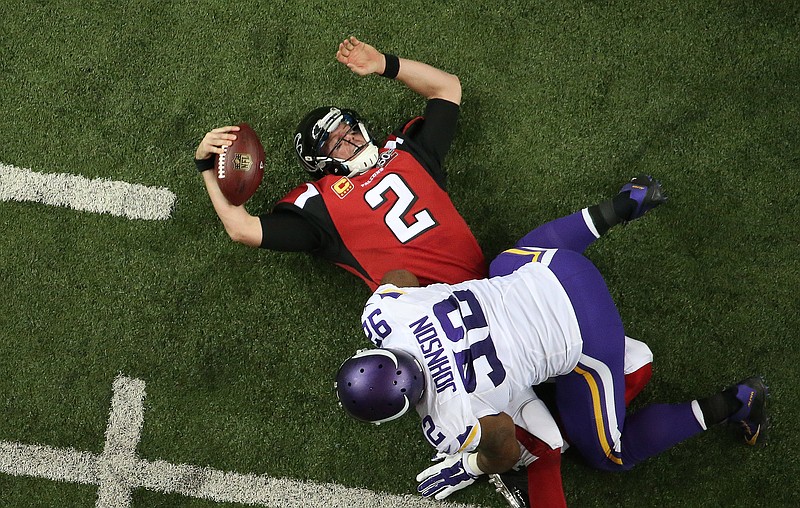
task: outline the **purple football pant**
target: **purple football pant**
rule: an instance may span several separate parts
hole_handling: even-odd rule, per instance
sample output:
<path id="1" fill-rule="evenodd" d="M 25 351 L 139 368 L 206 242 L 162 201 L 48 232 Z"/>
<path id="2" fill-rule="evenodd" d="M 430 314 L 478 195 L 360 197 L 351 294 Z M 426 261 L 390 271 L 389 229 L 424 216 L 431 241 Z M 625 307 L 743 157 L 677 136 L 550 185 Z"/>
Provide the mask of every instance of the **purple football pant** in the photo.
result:
<path id="1" fill-rule="evenodd" d="M 556 378 L 556 401 L 565 436 L 594 468 L 612 470 L 626 470 L 638 463 L 665 450 L 703 430 L 692 412 L 691 402 L 679 404 L 653 404 L 626 417 L 624 369 L 625 332 L 621 319 L 601 274 L 593 264 L 581 254 L 597 237 L 592 231 L 587 213 L 577 212 L 538 227 L 526 235 L 511 249 L 500 254 L 490 265 L 490 276 L 508 275 L 530 261 L 540 262 L 547 257 L 535 254 L 536 248 L 557 249 L 548 265 L 566 291 L 576 315 L 583 343 L 582 355 L 578 364 L 571 372 Z"/>

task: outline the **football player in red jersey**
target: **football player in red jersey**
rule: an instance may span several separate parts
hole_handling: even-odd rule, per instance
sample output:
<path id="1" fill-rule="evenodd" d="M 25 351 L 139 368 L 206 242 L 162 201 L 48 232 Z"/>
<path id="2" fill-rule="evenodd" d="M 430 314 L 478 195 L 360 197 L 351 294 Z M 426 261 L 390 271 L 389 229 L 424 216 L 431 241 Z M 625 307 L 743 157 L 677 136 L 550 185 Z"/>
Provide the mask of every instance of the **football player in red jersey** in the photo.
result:
<path id="1" fill-rule="evenodd" d="M 453 283 L 485 276 L 487 268 L 480 247 L 446 192 L 446 173 L 442 165 L 454 137 L 461 98 L 461 86 L 458 77 L 423 63 L 382 53 L 351 36 L 339 45 L 335 58 L 359 76 L 375 74 L 398 80 L 428 100 L 424 115 L 410 120 L 388 138 L 380 148 L 375 145 L 364 123 L 354 111 L 335 107 L 324 107 L 313 110 L 300 122 L 294 140 L 301 165 L 314 180 L 295 188 L 276 204 L 271 212 L 256 216 L 250 215 L 244 207 L 231 205 L 221 193 L 212 172 L 202 170 L 211 167 L 214 154 L 218 154 L 235 139 L 237 126 L 220 127 L 206 134 L 197 149 L 195 159 L 214 207 L 232 240 L 249 246 L 282 251 L 299 251 L 313 253 L 361 277 L 373 291 L 387 271 L 401 267 L 413 269 L 422 284 L 437 282 Z"/>

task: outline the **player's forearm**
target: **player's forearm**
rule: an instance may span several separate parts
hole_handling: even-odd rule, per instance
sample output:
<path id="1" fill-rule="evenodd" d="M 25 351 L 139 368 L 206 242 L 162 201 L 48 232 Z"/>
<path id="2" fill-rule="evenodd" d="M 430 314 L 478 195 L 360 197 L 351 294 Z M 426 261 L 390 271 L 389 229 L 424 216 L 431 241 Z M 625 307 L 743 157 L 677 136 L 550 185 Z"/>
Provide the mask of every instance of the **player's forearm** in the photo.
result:
<path id="1" fill-rule="evenodd" d="M 257 248 L 261 243 L 261 229 L 258 217 L 251 216 L 242 205 L 238 206 L 233 205 L 223 196 L 212 171 L 204 171 L 202 174 L 205 186 L 213 206 L 228 234 L 233 241 Z"/>
<path id="2" fill-rule="evenodd" d="M 499 414 L 480 418 L 481 432 L 481 440 L 478 447 L 477 464 L 481 471 L 488 474 L 507 472 L 519 461 L 520 455 L 519 445 L 516 439 L 514 422 L 505 412 Z"/>
<path id="3" fill-rule="evenodd" d="M 412 60 L 400 58 L 399 72 L 396 79 L 404 83 L 411 90 L 429 99 L 436 98 L 447 100 L 456 104 L 460 104 L 461 98 L 461 86 L 459 78 L 455 75 L 446 72 L 424 63 Z"/>
<path id="4" fill-rule="evenodd" d="M 503 473 L 513 468 L 519 460 L 519 452 L 517 447 L 516 458 L 508 455 L 488 455 L 479 450 L 477 456 L 477 464 L 481 471 L 488 474 Z"/>

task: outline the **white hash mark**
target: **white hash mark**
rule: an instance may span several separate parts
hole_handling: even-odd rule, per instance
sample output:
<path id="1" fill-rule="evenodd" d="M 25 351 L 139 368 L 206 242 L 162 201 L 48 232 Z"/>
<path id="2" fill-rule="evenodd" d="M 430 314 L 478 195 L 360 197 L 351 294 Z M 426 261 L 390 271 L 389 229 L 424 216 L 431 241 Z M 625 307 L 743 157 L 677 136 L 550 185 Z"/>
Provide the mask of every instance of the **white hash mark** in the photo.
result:
<path id="1" fill-rule="evenodd" d="M 82 176 L 62 173 L 43 173 L 0 163 L 0 201 L 31 201 L 53 206 L 67 207 L 75 210 L 109 214 L 133 219 L 154 220 L 168 220 L 176 201 L 176 195 L 165 188 L 148 186 L 104 179 L 89 179 Z"/>
<path id="2" fill-rule="evenodd" d="M 98 486 L 96 508 L 127 508 L 131 506 L 133 489 L 141 488 L 167 494 L 176 494 L 219 502 L 238 503 L 279 508 L 328 508 L 332 507 L 365 508 L 405 507 L 410 508 L 478 508 L 478 506 L 447 502 L 434 502 L 415 495 L 396 495 L 326 483 L 319 483 L 259 475 L 243 474 L 184 464 L 172 464 L 161 460 L 151 461 L 138 458 L 136 448 L 140 439 L 144 420 L 145 382 L 120 375 L 113 382 L 113 393 L 104 449 L 100 455 L 73 449 L 21 444 L 16 442 L 0 441 L 0 473 Z"/>

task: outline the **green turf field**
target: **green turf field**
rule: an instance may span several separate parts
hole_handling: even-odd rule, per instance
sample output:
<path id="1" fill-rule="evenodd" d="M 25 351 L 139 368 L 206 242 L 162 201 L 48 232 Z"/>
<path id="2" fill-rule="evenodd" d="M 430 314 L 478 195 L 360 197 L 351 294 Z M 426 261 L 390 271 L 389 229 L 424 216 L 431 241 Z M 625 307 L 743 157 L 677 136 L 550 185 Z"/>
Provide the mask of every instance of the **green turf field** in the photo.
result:
<path id="1" fill-rule="evenodd" d="M 655 355 L 654 379 L 635 404 L 681 401 L 709 394 L 753 373 L 764 375 L 770 385 L 772 429 L 769 446 L 754 450 L 740 443 L 731 429 L 717 428 L 623 474 L 593 471 L 568 452 L 562 470 L 568 504 L 575 507 L 800 506 L 800 398 L 798 394 L 800 245 L 800 4 L 793 1 L 412 1 L 383 5 L 357 0 L 342 4 L 304 1 L 50 1 L 0 2 L 0 163 L 45 173 L 66 173 L 166 188 L 178 197 L 170 220 L 135 220 L 27 202 L 0 202 L 0 441 L 102 453 L 115 376 L 121 373 L 146 382 L 144 425 L 136 452 L 143 458 L 255 474 L 332 483 L 397 494 L 415 492 L 415 477 L 431 456 L 414 415 L 378 428 L 355 423 L 337 408 L 331 380 L 341 360 L 366 344 L 358 322 L 368 288 L 346 272 L 305 256 L 252 250 L 229 241 L 190 159 L 202 135 L 212 127 L 246 121 L 259 133 L 268 155 L 265 182 L 247 206 L 251 214 L 264 211 L 303 179 L 290 142 L 297 121 L 310 108 L 333 102 L 359 110 L 379 137 L 424 108 L 424 101 L 398 83 L 376 77 L 358 78 L 333 59 L 337 43 L 351 33 L 385 51 L 426 62 L 459 75 L 464 90 L 460 128 L 446 164 L 452 196 L 490 259 L 536 225 L 609 197 L 630 177 L 645 171 L 661 179 L 671 201 L 640 221 L 615 229 L 587 252 L 606 277 L 630 335 L 648 342 Z M 0 507 L 92 507 L 98 498 L 95 486 L 0 474 Z M 136 488 L 130 507 L 239 506 Z M 485 482 L 451 497 L 455 502 L 505 506 Z"/>

